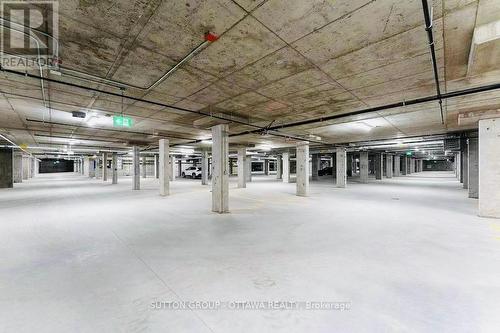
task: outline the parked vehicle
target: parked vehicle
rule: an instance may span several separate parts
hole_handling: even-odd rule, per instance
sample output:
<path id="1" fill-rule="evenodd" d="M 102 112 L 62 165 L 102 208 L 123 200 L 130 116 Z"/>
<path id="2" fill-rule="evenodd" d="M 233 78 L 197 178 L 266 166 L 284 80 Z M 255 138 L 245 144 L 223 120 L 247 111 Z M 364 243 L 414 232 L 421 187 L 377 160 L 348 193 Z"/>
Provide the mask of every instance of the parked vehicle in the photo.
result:
<path id="1" fill-rule="evenodd" d="M 333 175 L 333 168 L 331 167 L 328 167 L 324 168 L 320 170 L 318 170 L 318 175 L 321 176 L 329 175 Z"/>
<path id="2" fill-rule="evenodd" d="M 196 167 L 192 166 L 184 170 L 181 175 L 184 178 L 189 177 L 194 179 L 195 178 L 201 178 L 202 174 L 201 167 Z"/>

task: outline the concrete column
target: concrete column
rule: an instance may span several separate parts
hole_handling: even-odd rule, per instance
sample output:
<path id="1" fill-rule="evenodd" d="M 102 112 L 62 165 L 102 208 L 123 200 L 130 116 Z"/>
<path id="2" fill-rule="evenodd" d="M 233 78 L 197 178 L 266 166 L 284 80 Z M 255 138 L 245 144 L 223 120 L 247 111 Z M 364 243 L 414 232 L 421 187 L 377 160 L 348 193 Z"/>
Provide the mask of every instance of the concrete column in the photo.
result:
<path id="1" fill-rule="evenodd" d="M 369 159 L 368 152 L 360 152 L 360 181 L 363 183 L 367 183 L 368 181 L 369 175 L 368 177 L 369 165 Z"/>
<path id="2" fill-rule="evenodd" d="M 156 154 L 154 156 L 154 175 L 155 179 L 159 179 L 159 156 L 160 155 Z"/>
<path id="3" fill-rule="evenodd" d="M 14 163 L 13 158 L 13 152 L 12 148 L 0 148 L 0 188 L 13 188 L 14 179 L 13 168 Z"/>
<path id="4" fill-rule="evenodd" d="M 112 184 L 117 184 L 118 182 L 118 157 L 116 152 L 115 152 L 113 153 L 112 154 Z"/>
<path id="5" fill-rule="evenodd" d="M 456 176 L 458 181 L 461 182 L 461 165 L 460 156 L 461 156 L 460 152 L 457 152 L 455 155 L 455 160 Z"/>
<path id="6" fill-rule="evenodd" d="M 376 153 L 375 156 L 375 175 L 377 180 L 381 180 L 383 177 L 383 155 L 380 153 Z"/>
<path id="7" fill-rule="evenodd" d="M 400 155 L 394 155 L 393 158 L 393 166 L 394 164 L 393 172 L 393 176 L 396 177 L 400 176 L 401 174 L 400 159 Z"/>
<path id="8" fill-rule="evenodd" d="M 23 180 L 28 180 L 29 176 L 29 162 L 27 156 L 24 156 L 23 154 L 22 161 L 22 168 L 23 166 L 22 172 L 22 176 Z"/>
<path id="9" fill-rule="evenodd" d="M 23 175 L 23 157 L 21 152 L 15 152 L 13 158 L 13 182 L 16 183 L 22 183 Z"/>
<path id="10" fill-rule="evenodd" d="M 140 190 L 140 154 L 139 147 L 135 146 L 133 148 L 133 190 Z"/>
<path id="11" fill-rule="evenodd" d="M 283 175 L 282 168 L 282 159 L 281 155 L 277 155 L 276 158 L 276 172 L 277 170 L 276 177 L 278 179 L 282 179 L 282 173 Z"/>
<path id="12" fill-rule="evenodd" d="M 266 159 L 264 161 L 264 173 L 267 177 L 269 174 L 269 161 L 270 160 Z"/>
<path id="13" fill-rule="evenodd" d="M 464 189 L 468 189 L 468 157 L 466 144 L 465 142 L 465 147 L 462 149 L 461 154 L 462 174 L 462 179 L 463 187 Z"/>
<path id="14" fill-rule="evenodd" d="M 238 184 L 238 188 L 246 188 L 246 181 L 247 177 L 246 173 L 247 169 L 246 164 L 247 166 L 246 147 L 242 147 L 237 149 L 237 164 Z"/>
<path id="15" fill-rule="evenodd" d="M 170 166 L 169 177 L 170 181 L 174 181 L 175 179 L 175 156 L 170 156 Z"/>
<path id="16" fill-rule="evenodd" d="M 402 156 L 401 175 L 407 175 L 408 173 L 408 157 L 406 156 Z"/>
<path id="17" fill-rule="evenodd" d="M 142 168 L 141 170 L 142 174 L 142 178 L 147 178 L 146 160 L 146 156 L 143 155 L 141 159 L 142 163 L 140 164 L 142 164 Z"/>
<path id="18" fill-rule="evenodd" d="M 336 149 L 336 187 L 343 188 L 345 188 L 347 183 L 347 156 L 346 149 L 340 147 Z"/>
<path id="19" fill-rule="evenodd" d="M 90 163 L 89 164 L 89 178 L 97 177 L 96 176 L 97 160 L 92 158 L 93 159 L 89 159 Z"/>
<path id="20" fill-rule="evenodd" d="M 392 178 L 393 176 L 393 160 L 394 156 L 390 154 L 386 154 L 386 177 L 388 178 Z"/>
<path id="21" fill-rule="evenodd" d="M 169 140 L 165 139 L 159 139 L 159 171 L 160 193 L 161 196 L 168 196 L 170 193 L 170 176 L 172 173 L 171 165 L 170 164 L 171 162 L 169 154 Z"/>
<path id="22" fill-rule="evenodd" d="M 479 198 L 479 171 L 478 156 L 479 158 L 478 151 L 478 138 L 469 138 L 468 141 L 468 159 L 467 157 L 468 163 L 468 182 L 469 198 Z"/>
<path id="23" fill-rule="evenodd" d="M 290 153 L 288 152 L 284 152 L 282 155 L 282 178 L 284 183 L 289 183 L 290 181 Z"/>
<path id="24" fill-rule="evenodd" d="M 252 163 L 252 159 L 251 156 L 247 156 L 245 161 L 245 170 L 246 182 L 251 182 L 252 180 L 252 171 L 251 167 Z"/>
<path id="25" fill-rule="evenodd" d="M 296 177 L 297 175 L 296 184 L 296 196 L 307 196 L 309 189 L 309 143 L 305 142 L 297 143 L 296 161 L 297 165 L 296 169 Z"/>
<path id="26" fill-rule="evenodd" d="M 183 159 L 179 158 L 177 167 L 178 167 L 177 173 L 177 177 L 181 177 L 182 175 L 182 160 Z"/>
<path id="27" fill-rule="evenodd" d="M 90 165 L 91 161 L 89 157 L 84 157 L 84 175 L 88 177 L 89 177 L 90 167 Z"/>
<path id="28" fill-rule="evenodd" d="M 102 179 L 103 181 L 107 181 L 107 153 L 102 153 Z"/>
<path id="29" fill-rule="evenodd" d="M 319 172 L 320 162 L 320 155 L 318 154 L 312 154 L 312 176 L 312 180 L 317 180 L 319 179 L 318 170 Z"/>
<path id="30" fill-rule="evenodd" d="M 212 127 L 212 143 L 213 141 L 212 149 L 212 212 L 225 213 L 229 212 L 229 167 L 228 163 L 229 159 L 229 153 L 228 134 L 229 128 L 227 124 L 222 124 Z"/>
<path id="31" fill-rule="evenodd" d="M 102 178 L 101 177 L 101 173 L 102 173 L 100 166 L 100 157 L 98 156 L 96 156 L 95 161 L 95 175 L 96 179 Z"/>
<path id="32" fill-rule="evenodd" d="M 202 153 L 202 159 L 201 163 L 202 173 L 202 185 L 208 185 L 209 173 L 209 166 L 208 162 L 209 158 L 208 150 L 203 150 Z"/>
<path id="33" fill-rule="evenodd" d="M 486 119 L 479 121 L 479 215 L 485 217 L 491 217 L 500 218 L 500 156 L 499 152 L 500 142 L 500 118 Z"/>

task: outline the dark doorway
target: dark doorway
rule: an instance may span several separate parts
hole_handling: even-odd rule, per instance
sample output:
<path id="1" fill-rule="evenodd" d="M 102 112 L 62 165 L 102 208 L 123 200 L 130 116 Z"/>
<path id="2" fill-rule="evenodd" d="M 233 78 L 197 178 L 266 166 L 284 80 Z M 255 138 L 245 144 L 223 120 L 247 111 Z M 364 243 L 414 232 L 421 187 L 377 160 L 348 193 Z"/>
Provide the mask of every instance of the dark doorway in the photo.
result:
<path id="1" fill-rule="evenodd" d="M 42 159 L 40 163 L 39 173 L 49 173 L 70 172 L 74 172 L 74 161 L 70 160 L 58 159 Z"/>

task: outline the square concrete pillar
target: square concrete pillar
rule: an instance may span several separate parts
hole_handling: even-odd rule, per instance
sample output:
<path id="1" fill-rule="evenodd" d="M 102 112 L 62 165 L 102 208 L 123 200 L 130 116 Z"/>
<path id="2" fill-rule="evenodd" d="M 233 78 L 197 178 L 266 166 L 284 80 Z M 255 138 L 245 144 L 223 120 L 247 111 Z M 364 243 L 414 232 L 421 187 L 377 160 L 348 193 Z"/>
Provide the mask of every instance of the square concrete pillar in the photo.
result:
<path id="1" fill-rule="evenodd" d="M 229 212 L 229 151 L 228 134 L 229 128 L 227 124 L 222 124 L 212 127 L 212 208 L 212 212 L 225 213 Z"/>
<path id="2" fill-rule="evenodd" d="M 400 176 L 401 174 L 401 162 L 400 155 L 394 155 L 393 158 L 393 176 L 396 177 Z"/>
<path id="3" fill-rule="evenodd" d="M 24 180 L 28 180 L 29 178 L 29 164 L 28 157 L 23 155 L 22 160 L 22 168 L 23 166 L 22 173 L 22 179 Z"/>
<path id="4" fill-rule="evenodd" d="M 154 175 L 155 179 L 159 179 L 159 156 L 158 154 L 154 154 Z"/>
<path id="5" fill-rule="evenodd" d="M 147 178 L 147 174 L 146 161 L 146 156 L 143 155 L 141 159 L 141 168 L 142 178 Z"/>
<path id="6" fill-rule="evenodd" d="M 112 184 L 117 184 L 118 182 L 118 157 L 116 152 L 115 152 L 113 153 L 112 154 Z"/>
<path id="7" fill-rule="evenodd" d="M 209 157 L 208 150 L 203 150 L 202 153 L 201 167 L 202 169 L 202 185 L 208 185 L 209 173 Z"/>
<path id="8" fill-rule="evenodd" d="M 383 155 L 380 153 L 376 153 L 375 156 L 375 175 L 377 180 L 381 180 L 383 176 Z"/>
<path id="9" fill-rule="evenodd" d="M 14 156 L 12 148 L 0 148 L 0 188 L 13 188 L 14 179 L 13 168 L 14 163 L 13 158 Z"/>
<path id="10" fill-rule="evenodd" d="M 388 178 L 392 178 L 393 176 L 393 162 L 394 156 L 390 154 L 386 154 L 386 177 Z"/>
<path id="11" fill-rule="evenodd" d="M 251 156 L 247 156 L 245 160 L 245 172 L 246 182 L 251 182 L 252 180 L 252 170 L 251 168 L 252 164 L 252 160 Z"/>
<path id="12" fill-rule="evenodd" d="M 479 156 L 478 147 L 479 149 L 478 142 L 478 138 L 469 138 L 467 147 L 468 159 L 467 157 L 468 163 L 468 194 L 469 198 L 479 198 L 479 165 L 478 160 Z"/>
<path id="13" fill-rule="evenodd" d="M 108 174 L 107 165 L 107 153 L 102 153 L 102 179 L 103 181 L 107 181 L 107 172 Z"/>
<path id="14" fill-rule="evenodd" d="M 402 156 L 401 159 L 402 162 L 401 167 L 401 174 L 403 175 L 407 175 L 408 173 L 408 168 L 409 170 L 408 164 L 408 160 L 409 160 L 407 156 Z"/>
<path id="15" fill-rule="evenodd" d="M 133 183 L 132 181 L 133 186 L 133 190 L 140 190 L 140 154 L 139 147 L 135 146 L 133 148 Z"/>
<path id="16" fill-rule="evenodd" d="M 270 160 L 266 159 L 264 161 L 264 173 L 267 177 L 269 174 L 269 161 Z"/>
<path id="17" fill-rule="evenodd" d="M 90 165 L 91 161 L 89 157 L 84 157 L 84 167 L 83 174 L 88 177 L 89 177 L 90 167 Z"/>
<path id="18" fill-rule="evenodd" d="M 318 172 L 320 167 L 320 155 L 318 154 L 312 154 L 312 159 L 311 170 L 312 174 L 311 179 L 314 180 L 318 180 L 319 178 Z"/>
<path id="19" fill-rule="evenodd" d="M 468 189 L 468 156 L 466 143 L 465 142 L 463 149 L 462 147 L 461 156 L 462 179 L 463 187 L 464 189 Z"/>
<path id="20" fill-rule="evenodd" d="M 89 169 L 89 178 L 97 177 L 96 176 L 96 169 L 98 168 L 97 164 L 97 160 L 93 158 L 91 160 L 90 158 Z"/>
<path id="21" fill-rule="evenodd" d="M 360 152 L 360 181 L 363 183 L 367 183 L 368 181 L 369 163 L 369 159 L 368 152 Z"/>
<path id="22" fill-rule="evenodd" d="M 29 159 L 30 165 L 30 173 L 29 177 L 32 178 L 35 176 L 35 159 L 32 155 Z"/>
<path id="23" fill-rule="evenodd" d="M 175 179 L 175 169 L 176 161 L 175 156 L 170 156 L 170 164 L 169 175 L 169 179 L 170 181 L 174 181 Z"/>
<path id="24" fill-rule="evenodd" d="M 345 188 L 347 183 L 347 156 L 346 149 L 341 147 L 337 148 L 336 149 L 336 187 L 341 188 Z"/>
<path id="25" fill-rule="evenodd" d="M 159 171 L 160 193 L 161 196 L 168 196 L 170 193 L 170 182 L 171 166 L 170 164 L 171 162 L 169 154 L 169 140 L 165 139 L 159 139 Z"/>
<path id="26" fill-rule="evenodd" d="M 15 152 L 13 156 L 13 182 L 16 183 L 22 183 L 23 175 L 23 157 L 21 152 Z"/>
<path id="27" fill-rule="evenodd" d="M 246 173 L 247 165 L 246 147 L 242 147 L 237 149 L 237 164 L 238 184 L 238 188 L 246 188 L 246 181 L 247 177 Z"/>
<path id="28" fill-rule="evenodd" d="M 486 119 L 479 121 L 479 215 L 485 217 L 491 217 L 500 218 L 500 155 L 499 151 L 500 143 L 500 118 Z"/>
<path id="29" fill-rule="evenodd" d="M 296 184 L 296 196 L 307 196 L 309 189 L 309 142 L 302 142 L 297 144 L 296 161 L 296 177 L 297 175 Z"/>
<path id="30" fill-rule="evenodd" d="M 288 152 L 284 152 L 282 155 L 282 179 L 284 183 L 289 183 L 290 181 L 290 153 Z"/>
<path id="31" fill-rule="evenodd" d="M 283 175 L 282 168 L 282 159 L 281 155 L 277 155 L 276 158 L 276 178 L 278 179 L 282 179 L 282 173 Z"/>

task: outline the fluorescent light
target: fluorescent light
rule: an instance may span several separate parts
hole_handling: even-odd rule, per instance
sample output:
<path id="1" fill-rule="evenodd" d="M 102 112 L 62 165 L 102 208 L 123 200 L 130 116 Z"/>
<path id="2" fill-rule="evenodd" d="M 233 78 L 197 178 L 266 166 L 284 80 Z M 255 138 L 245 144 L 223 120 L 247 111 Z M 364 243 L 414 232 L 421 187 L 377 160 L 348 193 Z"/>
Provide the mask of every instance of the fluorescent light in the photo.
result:
<path id="1" fill-rule="evenodd" d="M 201 143 L 203 144 L 207 144 L 211 145 L 212 143 L 212 141 L 210 140 L 202 140 Z"/>

